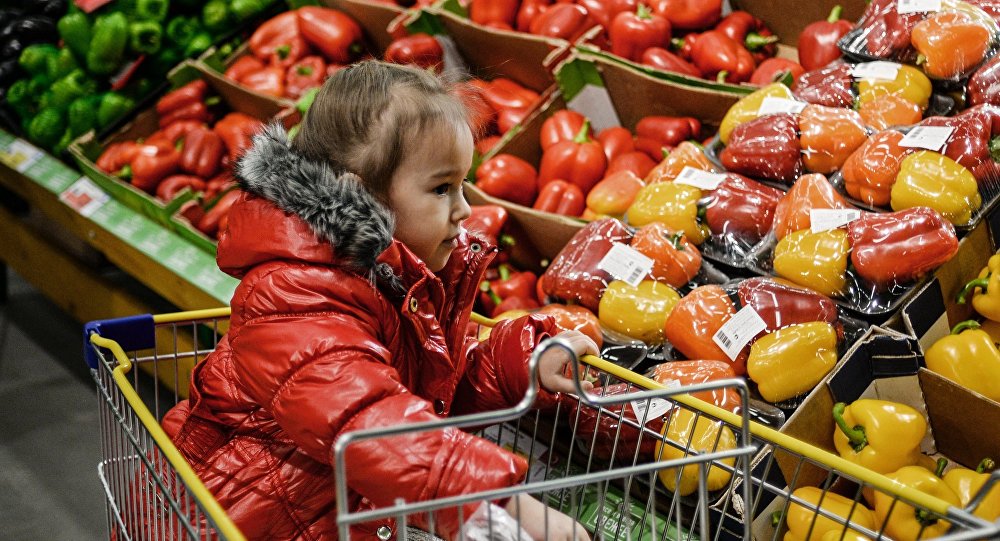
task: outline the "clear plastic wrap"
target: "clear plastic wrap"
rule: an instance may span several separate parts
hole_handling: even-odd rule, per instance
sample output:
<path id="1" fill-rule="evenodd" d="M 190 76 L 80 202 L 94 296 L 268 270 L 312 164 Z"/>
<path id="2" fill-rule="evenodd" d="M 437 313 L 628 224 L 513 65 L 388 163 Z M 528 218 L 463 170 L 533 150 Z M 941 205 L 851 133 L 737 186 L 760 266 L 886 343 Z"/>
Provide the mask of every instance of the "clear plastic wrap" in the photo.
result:
<path id="1" fill-rule="evenodd" d="M 661 401 L 654 402 L 642 400 L 635 403 L 625 403 L 606 406 L 614 415 L 610 415 L 597 409 L 583 406 L 583 402 L 577 402 L 576 407 L 566 408 L 568 419 L 576 426 L 575 437 L 579 446 L 593 458 L 604 461 L 616 460 L 622 462 L 645 462 L 654 458 L 656 437 L 652 434 L 646 434 L 638 427 L 643 426 L 659 434 L 672 409 Z M 634 387 L 624 382 L 613 385 L 595 388 L 589 393 L 599 397 L 619 395 L 635 391 Z M 631 423 L 619 419 L 628 419 Z M 640 417 L 643 424 L 639 424 Z"/>

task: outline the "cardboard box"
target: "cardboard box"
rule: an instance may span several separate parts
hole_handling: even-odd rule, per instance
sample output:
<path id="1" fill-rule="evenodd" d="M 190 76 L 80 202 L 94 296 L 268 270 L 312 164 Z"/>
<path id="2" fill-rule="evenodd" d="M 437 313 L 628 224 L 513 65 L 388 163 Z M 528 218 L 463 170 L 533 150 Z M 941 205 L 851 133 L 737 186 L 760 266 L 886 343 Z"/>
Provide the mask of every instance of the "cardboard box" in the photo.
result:
<path id="1" fill-rule="evenodd" d="M 773 32 L 781 38 L 781 43 L 791 47 L 796 47 L 800 32 L 810 23 L 826 19 L 834 6 L 839 5 L 843 7 L 841 18 L 854 22 L 858 20 L 864 12 L 866 5 L 865 0 L 816 0 L 805 2 L 798 0 L 733 0 L 733 9 L 748 11 L 766 22 Z"/>

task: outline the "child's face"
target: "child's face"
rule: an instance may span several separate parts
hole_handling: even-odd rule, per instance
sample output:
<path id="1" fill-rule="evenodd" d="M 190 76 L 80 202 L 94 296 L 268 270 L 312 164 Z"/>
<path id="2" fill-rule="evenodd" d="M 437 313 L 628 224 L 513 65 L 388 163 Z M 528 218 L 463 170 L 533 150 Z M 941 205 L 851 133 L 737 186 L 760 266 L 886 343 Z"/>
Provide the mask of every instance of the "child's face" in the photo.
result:
<path id="1" fill-rule="evenodd" d="M 468 127 L 443 122 L 426 130 L 409 143 L 400 166 L 393 176 L 389 190 L 389 202 L 396 215 L 395 237 L 425 262 L 433 272 L 443 269 L 456 245 L 456 238 L 461 232 L 461 222 L 469 216 L 471 210 L 463 195 L 462 182 L 472 163 L 473 149 L 472 135 Z"/>

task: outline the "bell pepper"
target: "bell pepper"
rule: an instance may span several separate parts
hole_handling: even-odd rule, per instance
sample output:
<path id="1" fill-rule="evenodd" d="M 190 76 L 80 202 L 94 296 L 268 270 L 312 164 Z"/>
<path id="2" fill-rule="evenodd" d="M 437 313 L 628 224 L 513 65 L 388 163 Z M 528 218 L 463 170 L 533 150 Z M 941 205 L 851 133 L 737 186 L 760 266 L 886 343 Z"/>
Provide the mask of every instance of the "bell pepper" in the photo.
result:
<path id="1" fill-rule="evenodd" d="M 847 159 L 842 170 L 845 189 L 850 196 L 867 204 L 877 206 L 889 205 L 891 189 L 901 168 L 902 160 L 915 150 L 899 146 L 899 142 L 903 139 L 904 135 L 896 130 L 884 130 L 875 134 Z"/>
<path id="2" fill-rule="evenodd" d="M 36 115 L 30 119 L 27 130 L 28 135 L 31 140 L 46 148 L 50 148 L 57 144 L 66 130 L 66 119 L 64 114 L 60 110 L 53 108 L 44 108 Z"/>
<path id="3" fill-rule="evenodd" d="M 513 27 L 515 23 L 520 3 L 516 0 L 472 0 L 469 4 L 468 11 L 469 19 L 478 24 L 483 25 L 494 22 L 502 22 L 509 26 Z"/>
<path id="4" fill-rule="evenodd" d="M 357 54 L 361 52 L 362 29 L 352 18 L 338 10 L 315 6 L 304 6 L 294 11 L 302 39 L 311 46 L 323 54 L 328 61 L 338 63 L 347 63 Z"/>
<path id="5" fill-rule="evenodd" d="M 593 340 L 599 348 L 603 346 L 603 336 L 598 318 L 589 310 L 583 306 L 575 305 L 548 304 L 535 312 L 553 317 L 556 327 L 561 331 L 576 330 L 586 335 Z"/>
<path id="6" fill-rule="evenodd" d="M 589 119 L 583 125 L 573 140 L 560 142 L 545 150 L 542 155 L 538 176 L 538 183 L 541 188 L 555 180 L 565 180 L 575 184 L 586 194 L 596 183 L 603 178 L 607 165 L 607 159 L 599 143 L 589 137 L 590 128 Z"/>
<path id="7" fill-rule="evenodd" d="M 318 56 L 312 55 L 304 57 L 287 69 L 284 79 L 285 83 L 284 95 L 297 100 L 309 89 L 320 87 L 326 78 L 326 65 L 323 59 Z"/>
<path id="8" fill-rule="evenodd" d="M 220 119 L 213 127 L 213 131 L 221 137 L 226 146 L 230 161 L 234 163 L 241 155 L 244 149 L 250 146 L 252 136 L 263 127 L 263 123 L 259 120 L 243 113 L 233 112 Z"/>
<path id="9" fill-rule="evenodd" d="M 750 53 L 744 46 L 728 37 L 720 31 L 712 30 L 698 35 L 693 40 L 691 51 L 691 58 L 693 63 L 706 78 L 722 82 L 737 83 L 749 81 L 755 66 L 754 60 Z"/>
<path id="10" fill-rule="evenodd" d="M 244 76 L 238 83 L 250 90 L 264 95 L 276 97 L 286 97 L 285 78 L 285 68 L 279 65 L 269 65 L 258 71 L 250 73 Z"/>
<path id="11" fill-rule="evenodd" d="M 504 239 L 502 232 L 509 216 L 508 211 L 499 205 L 473 205 L 469 216 L 461 225 L 471 233 L 480 236 L 492 246 L 499 246 L 509 244 Z"/>
<path id="12" fill-rule="evenodd" d="M 849 405 L 841 402 L 833 406 L 833 417 L 837 425 L 833 434 L 834 445 L 838 453 L 844 458 L 878 473 L 890 474 L 904 467 L 916 464 L 920 458 L 920 444 L 927 430 L 927 422 L 918 411 L 907 405 L 888 401 L 871 399 L 859 399 Z"/>
<path id="13" fill-rule="evenodd" d="M 553 180 L 543 186 L 533 206 L 536 210 L 568 216 L 578 216 L 582 213 L 586 206 L 584 194 L 576 184 L 561 180 Z"/>
<path id="14" fill-rule="evenodd" d="M 111 12 L 104 15 L 98 16 L 92 28 L 92 37 L 86 55 L 87 68 L 89 72 L 99 75 L 109 75 L 116 71 L 122 62 L 129 34 L 128 28 L 129 24 L 124 14 L 120 12 Z"/>
<path id="15" fill-rule="evenodd" d="M 736 449 L 737 442 L 732 430 L 720 422 L 698 414 L 691 410 L 682 408 L 673 412 L 663 432 L 665 439 L 671 444 L 663 444 L 660 440 L 656 440 L 655 459 L 660 460 L 677 460 L 698 453 L 722 452 Z M 675 468 L 666 468 L 658 472 L 659 481 L 671 492 L 684 496 L 694 493 L 698 489 L 701 477 L 699 465 L 685 465 L 679 470 Z M 707 472 L 705 488 L 709 492 L 721 489 L 728 485 L 732 475 L 729 471 L 713 465 Z M 731 458 L 721 459 L 720 463 L 732 468 L 735 461 Z"/>
<path id="16" fill-rule="evenodd" d="M 601 296 L 612 279 L 609 273 L 598 268 L 598 265 L 615 243 L 629 244 L 632 235 L 619 220 L 603 219 L 588 224 L 578 231 L 551 263 L 541 278 L 543 291 L 548 295 L 568 301 L 576 302 L 594 312 L 598 310 Z"/>
<path id="17" fill-rule="evenodd" d="M 839 18 L 843 8 L 839 5 L 834 6 L 826 20 L 814 22 L 806 26 L 799 35 L 797 46 L 799 61 L 806 70 L 813 70 L 821 68 L 841 57 L 841 52 L 837 44 L 841 37 L 850 32 L 854 25 L 852 22 Z"/>
<path id="18" fill-rule="evenodd" d="M 642 226 L 659 221 L 672 230 L 683 232 L 692 243 L 699 245 L 705 241 L 709 232 L 707 227 L 699 221 L 698 201 L 702 198 L 702 191 L 696 187 L 670 182 L 661 182 L 654 184 L 649 184 L 640 190 L 626 213 L 629 224 L 635 226 Z"/>
<path id="19" fill-rule="evenodd" d="M 993 470 L 996 466 L 992 459 L 987 458 L 982 460 L 975 470 L 964 468 L 954 468 L 945 473 L 942 479 L 949 488 L 958 496 L 963 508 L 967 508 L 972 499 L 976 496 L 985 485 L 991 474 L 989 470 Z M 995 522 L 1000 516 L 1000 486 L 994 485 L 973 512 L 973 514 L 990 522 Z"/>
<path id="20" fill-rule="evenodd" d="M 941 153 L 962 165 L 968 170 L 973 171 L 985 160 L 991 160 L 990 149 L 992 119 L 987 111 L 979 110 L 968 110 L 954 117 L 947 117 L 937 116 L 929 117 L 920 122 L 920 126 L 935 126 L 950 127 L 954 129 Z"/>
<path id="21" fill-rule="evenodd" d="M 960 293 L 957 300 L 958 304 L 965 304 L 971 292 L 972 296 L 972 305 L 976 312 L 990 320 L 1000 322 L 1000 255 L 993 255 L 988 261 L 987 266 L 982 269 L 977 278 L 967 283 Z"/>
<path id="22" fill-rule="evenodd" d="M 18 63 L 24 71 L 33 76 L 38 75 L 47 75 L 51 81 L 54 79 L 49 73 L 49 66 L 59 54 L 59 50 L 55 45 L 48 43 L 35 44 L 30 45 L 22 50 L 18 58 Z"/>
<path id="23" fill-rule="evenodd" d="M 171 147 L 152 145 L 142 145 L 131 163 L 131 182 L 133 186 L 149 193 L 155 193 L 158 184 L 165 178 L 176 173 L 179 168 L 181 154 Z"/>
<path id="24" fill-rule="evenodd" d="M 633 61 L 638 61 L 645 50 L 651 47 L 669 47 L 671 36 L 671 24 L 665 17 L 653 12 L 645 4 L 639 4 L 636 10 L 621 12 L 614 17 L 608 29 L 608 33 L 611 41 L 611 53 Z"/>
<path id="25" fill-rule="evenodd" d="M 230 80 L 238 82 L 248 75 L 261 70 L 265 67 L 264 63 L 252 55 L 244 55 L 239 58 L 224 71 L 224 76 Z"/>
<path id="26" fill-rule="evenodd" d="M 779 40 L 762 20 L 745 11 L 737 10 L 731 12 L 715 26 L 715 30 L 722 33 L 751 52 L 755 63 L 760 63 L 765 59 L 774 56 L 777 50 L 776 44 Z"/>
<path id="27" fill-rule="evenodd" d="M 132 9 L 132 13 L 135 18 L 141 20 L 161 21 L 165 19 L 170 6 L 169 0 L 136 0 L 133 5 Z"/>
<path id="28" fill-rule="evenodd" d="M 960 385 L 981 394 L 994 401 L 1000 401 L 1000 353 L 992 337 L 975 321 L 966 321 L 954 326 L 950 335 L 935 342 L 927 351 L 925 357 L 927 368 Z"/>
<path id="29" fill-rule="evenodd" d="M 916 104 L 896 94 L 886 94 L 858 105 L 858 112 L 866 125 L 875 130 L 882 130 L 895 126 L 903 126 L 915 124 L 923 117 L 923 110 Z"/>
<path id="30" fill-rule="evenodd" d="M 79 136 L 91 130 L 97 130 L 97 112 L 100 101 L 100 97 L 95 95 L 89 95 L 78 98 L 69 104 L 67 111 L 67 115 L 68 129 L 74 138 Z"/>
<path id="31" fill-rule="evenodd" d="M 772 332 L 788 326 L 813 322 L 824 322 L 832 325 L 839 335 L 841 326 L 837 308 L 831 299 L 814 291 L 770 278 L 757 277 L 742 280 L 737 287 L 737 294 L 741 305 L 753 307 L 766 325 L 764 333 Z"/>
<path id="32" fill-rule="evenodd" d="M 648 173 L 644 181 L 648 184 L 671 181 L 675 180 L 686 166 L 709 172 L 719 172 L 718 168 L 708 159 L 700 145 L 688 141 L 684 141 L 678 145 L 663 158 L 658 165 Z"/>
<path id="33" fill-rule="evenodd" d="M 722 120 L 719 127 L 719 136 L 723 144 L 729 144 L 730 136 L 736 127 L 758 117 L 758 112 L 765 98 L 770 97 L 774 98 L 793 99 L 792 91 L 786 86 L 779 83 L 774 83 L 761 88 L 742 98 L 727 111 Z"/>
<path id="34" fill-rule="evenodd" d="M 204 191 L 205 187 L 205 181 L 199 177 L 187 175 L 173 175 L 164 179 L 158 185 L 156 189 L 156 197 L 162 201 L 168 202 L 174 199 L 176 195 L 186 188 L 196 192 Z"/>
<path id="35" fill-rule="evenodd" d="M 961 76 L 982 62 L 994 39 L 990 26 L 996 27 L 996 23 L 990 20 L 991 26 L 967 12 L 957 10 L 936 12 L 914 26 L 911 35 L 912 43 L 919 53 L 917 64 L 922 66 L 925 72 L 933 77 L 945 79 Z"/>
<path id="36" fill-rule="evenodd" d="M 730 364 L 737 375 L 746 374 L 745 364 L 749 348 L 745 348 L 735 360 L 729 358 L 727 354 L 713 341 L 713 337 L 726 321 L 736 313 L 736 308 L 726 291 L 716 284 L 696 287 L 679 301 L 664 324 L 664 336 L 681 354 L 690 359 L 705 359 L 721 361 Z"/>
<path id="37" fill-rule="evenodd" d="M 521 0 L 515 22 L 515 30 L 522 32 L 529 32 L 533 21 L 546 9 L 552 4 L 552 0 Z M 607 21 L 601 24 L 606 25 Z"/>
<path id="38" fill-rule="evenodd" d="M 526 109 L 504 109 L 497 114 L 497 127 L 500 133 L 501 134 L 505 134 L 516 126 L 522 123 L 527 117 L 530 110 Z"/>
<path id="39" fill-rule="evenodd" d="M 102 171 L 108 174 L 115 174 L 126 166 L 130 165 L 132 161 L 136 156 L 139 150 L 139 145 L 133 141 L 124 141 L 109 145 L 98 158 L 95 164 Z"/>
<path id="40" fill-rule="evenodd" d="M 444 63 L 444 52 L 439 42 L 433 37 L 425 33 L 416 33 L 395 40 L 389 45 L 384 54 L 384 59 L 389 62 L 401 64 L 412 64 L 425 69 L 432 69 L 436 70 Z"/>
<path id="41" fill-rule="evenodd" d="M 300 17 L 297 13 L 301 10 L 283 12 L 263 23 L 252 35 L 248 43 L 251 51 L 257 58 L 266 63 L 273 61 L 278 64 L 287 67 L 295 62 L 306 53 L 307 46 L 300 31 Z"/>
<path id="42" fill-rule="evenodd" d="M 806 72 L 797 78 L 794 97 L 798 99 L 809 103 L 831 107 L 852 107 L 855 100 L 853 89 L 854 79 L 851 70 L 851 65 L 844 62 L 836 62 L 819 69 Z"/>
<path id="43" fill-rule="evenodd" d="M 926 206 L 938 211 L 954 224 L 968 224 L 973 212 L 979 209 L 982 203 L 976 179 L 970 171 L 952 159 L 932 151 L 919 150 L 903 159 L 896 181 L 893 185 L 890 196 L 891 207 L 896 211 L 919 206 Z"/>
<path id="44" fill-rule="evenodd" d="M 129 46 L 132 51 L 142 54 L 154 54 L 159 51 L 162 45 L 164 35 L 162 26 L 159 22 L 151 21 L 135 21 L 129 27 Z"/>
<path id="45" fill-rule="evenodd" d="M 759 64 L 751 75 L 749 82 L 754 85 L 763 86 L 775 82 L 779 82 L 795 90 L 797 78 L 805 72 L 804 68 L 796 62 L 783 58 L 768 58 Z"/>
<path id="46" fill-rule="evenodd" d="M 483 99 L 495 110 L 508 109 L 527 109 L 534 105 L 540 98 L 538 93 L 506 78 L 498 77 L 481 86 Z"/>
<path id="47" fill-rule="evenodd" d="M 690 139 L 699 139 L 701 131 L 701 122 L 695 118 L 691 117 L 647 116 L 638 121 L 635 130 L 637 136 L 653 139 L 660 143 L 663 147 L 673 148 Z"/>
<path id="48" fill-rule="evenodd" d="M 917 207 L 898 212 L 888 213 L 866 213 L 848 225 L 848 234 L 852 247 L 851 261 L 858 275 L 882 288 L 889 285 L 908 282 L 927 274 L 949 260 L 957 253 L 959 245 L 954 228 L 940 213 L 925 207 Z"/>
<path id="49" fill-rule="evenodd" d="M 652 0 L 651 5 L 653 11 L 668 19 L 673 28 L 684 30 L 700 30 L 714 26 L 721 19 L 722 4 L 721 0 Z"/>
<path id="50" fill-rule="evenodd" d="M 227 2 L 224 0 L 211 0 L 203 5 L 201 14 L 201 18 L 206 29 L 213 32 L 223 32 L 229 25 L 233 24 L 232 15 Z"/>
<path id="51" fill-rule="evenodd" d="M 48 105 L 64 111 L 71 102 L 79 98 L 96 94 L 97 86 L 96 82 L 92 79 L 81 69 L 77 69 L 64 77 L 52 83 L 51 88 L 50 100 Z"/>
<path id="52" fill-rule="evenodd" d="M 858 112 L 849 109 L 828 107 L 808 104 L 799 116 L 800 140 L 804 163 L 807 170 L 817 173 L 829 174 L 839 170 L 848 157 L 868 139 L 868 133 Z"/>
<path id="53" fill-rule="evenodd" d="M 889 80 L 869 78 L 862 78 L 857 82 L 858 94 L 857 103 L 859 107 L 886 94 L 895 94 L 917 105 L 923 110 L 927 108 L 932 89 L 930 80 L 919 69 L 906 65 L 901 65 L 894 80 Z"/>
<path id="54" fill-rule="evenodd" d="M 557 3 L 550 6 L 535 17 L 531 22 L 530 33 L 537 35 L 565 40 L 570 42 L 574 42 L 594 25 L 594 20 L 590 18 L 586 9 L 580 5 L 564 3 Z"/>
<path id="55" fill-rule="evenodd" d="M 574 436 L 578 444 L 586 455 L 594 459 L 608 462 L 615 460 L 624 463 L 647 462 L 655 456 L 656 444 L 659 439 L 635 427 L 644 421 L 646 427 L 658 433 L 663 432 L 664 416 L 637 420 L 634 408 L 628 403 L 613 404 L 597 408 L 582 405 L 582 400 L 570 399 L 572 403 L 565 408 L 569 421 L 575 428 Z M 609 397 L 636 391 L 630 384 L 619 383 L 593 389 L 588 394 L 600 397 Z M 624 422 L 623 418 L 633 423 Z"/>
<path id="56" fill-rule="evenodd" d="M 172 123 L 166 127 L 153 133 L 145 139 L 145 144 L 162 144 L 179 148 L 182 148 L 182 142 L 187 135 L 193 131 L 207 128 L 206 124 L 202 122 L 191 120 L 181 120 Z"/>
<path id="57" fill-rule="evenodd" d="M 650 47 L 643 52 L 639 60 L 641 64 L 661 70 L 673 72 L 693 77 L 702 77 L 700 70 L 690 62 L 664 48 L 658 47 Z"/>
<path id="58" fill-rule="evenodd" d="M 830 323 L 818 321 L 793 324 L 765 335 L 752 343 L 747 363 L 747 373 L 752 380 L 757 383 L 759 392 L 764 399 L 772 403 L 787 400 L 808 392 L 826 376 L 837 363 L 837 332 Z"/>
<path id="59" fill-rule="evenodd" d="M 854 208 L 836 190 L 826 177 L 820 174 L 803 175 L 782 198 L 777 204 L 775 212 L 773 230 L 778 241 L 794 232 L 809 229 L 811 225 L 811 210 L 816 209 L 849 209 Z"/>
<path id="60" fill-rule="evenodd" d="M 700 251 L 682 233 L 672 231 L 660 222 L 654 222 L 638 229 L 632 240 L 631 247 L 653 260 L 653 266 L 650 272 L 651 279 L 679 288 L 689 283 L 698 274 L 703 260 Z"/>
<path id="61" fill-rule="evenodd" d="M 737 377 L 731 366 L 726 362 L 710 360 L 692 360 L 690 361 L 673 361 L 657 365 L 650 370 L 648 377 L 666 386 L 686 386 Z M 693 397 L 738 414 L 741 407 L 741 399 L 739 394 L 734 388 L 721 388 L 713 390 L 690 393 Z"/>
<path id="62" fill-rule="evenodd" d="M 889 494 L 881 491 L 876 491 L 874 495 L 874 510 L 878 522 L 885 525 L 884 534 L 898 541 L 911 541 L 935 538 L 945 535 L 951 526 L 949 522 L 923 509 L 919 510 Z M 961 504 L 958 495 L 939 477 L 933 472 L 921 466 L 907 465 L 887 474 L 888 478 L 920 492 L 937 498 L 957 507 Z"/>
<path id="63" fill-rule="evenodd" d="M 71 11 L 57 21 L 57 27 L 60 38 L 63 42 L 74 54 L 77 58 L 84 59 L 87 57 L 87 51 L 89 47 L 92 36 L 92 27 L 89 19 L 87 15 L 81 11 Z"/>
<path id="64" fill-rule="evenodd" d="M 663 329 L 665 320 L 680 298 L 676 290 L 666 284 L 653 280 L 643 280 L 637 287 L 619 280 L 615 280 L 609 283 L 599 302 L 598 317 L 603 327 L 610 330 L 642 341 L 648 344 L 660 344 L 663 340 Z"/>
<path id="65" fill-rule="evenodd" d="M 508 265 L 504 264 L 498 267 L 499 279 L 481 282 L 480 287 L 481 294 L 480 299 L 483 305 L 492 316 L 511 309 L 530 309 L 538 307 L 534 298 L 537 276 L 531 271 L 513 271 Z M 502 302 L 514 298 L 521 299 L 516 307 L 509 303 L 505 304 Z"/>
<path id="66" fill-rule="evenodd" d="M 779 241 L 774 250 L 773 263 L 776 274 L 801 286 L 810 288 L 824 295 L 835 296 L 845 288 L 848 257 L 850 247 L 846 232 L 841 229 L 830 230 L 819 233 L 814 233 L 807 229 L 791 233 Z"/>
<path id="67" fill-rule="evenodd" d="M 652 169 L 656 167 L 657 163 L 650 158 L 645 152 L 637 151 L 633 151 L 619 156 L 610 162 L 605 173 L 607 177 L 622 171 L 626 171 L 631 172 L 639 178 L 644 178 Z"/>
<path id="68" fill-rule="evenodd" d="M 868 54 L 881 58 L 889 58 L 906 51 L 911 46 L 911 33 L 914 26 L 925 17 L 923 13 L 915 13 L 899 14 L 895 0 L 873 0 L 868 6 L 862 19 L 865 37 L 865 48 Z"/>
<path id="69" fill-rule="evenodd" d="M 780 190 L 756 182 L 734 173 L 729 173 L 717 189 L 712 191 L 701 204 L 705 209 L 704 213 L 705 221 L 713 235 L 729 239 L 737 240 L 748 247 L 756 244 L 772 229 L 773 221 L 778 203 L 784 194 Z"/>
<path id="70" fill-rule="evenodd" d="M 207 179 L 212 177 L 218 169 L 226 150 L 222 139 L 214 132 L 207 128 L 200 128 L 190 131 L 185 137 L 183 150 L 181 154 L 180 163 L 181 170 L 201 178 Z"/>
<path id="71" fill-rule="evenodd" d="M 567 109 L 563 109 L 555 112 L 543 122 L 539 134 L 539 140 L 542 150 L 544 151 L 560 142 L 574 140 L 580 132 L 587 120 L 587 118 L 579 112 Z M 593 135 L 591 130 L 587 135 Z"/>
<path id="72" fill-rule="evenodd" d="M 802 168 L 801 151 L 798 133 L 799 124 L 795 115 L 784 113 L 761 116 L 739 125 L 732 131 L 728 144 L 719 155 L 722 163 L 727 170 L 753 177 L 770 179 L 790 184 L 800 176 Z"/>
<path id="73" fill-rule="evenodd" d="M 827 534 L 835 534 L 833 541 L 839 540 L 844 532 L 846 523 L 869 529 L 878 532 L 878 527 L 874 513 L 863 505 L 831 491 L 809 486 L 794 489 L 792 496 L 806 502 L 810 508 L 791 500 L 785 519 L 787 528 L 786 541 L 825 541 Z M 835 520 L 819 514 L 816 507 L 840 518 Z M 849 539 L 853 530 L 847 529 L 845 540 Z"/>
<path id="74" fill-rule="evenodd" d="M 488 194 L 520 205 L 529 206 L 535 201 L 538 190 L 538 176 L 534 167 L 527 162 L 515 156 L 507 154 L 498 154 L 480 165 L 476 172 L 476 186 Z"/>
<path id="75" fill-rule="evenodd" d="M 227 223 L 229 211 L 234 203 L 241 197 L 242 191 L 238 189 L 233 189 L 221 195 L 214 205 L 213 204 L 196 226 L 199 231 L 212 238 L 216 238 L 221 231 L 224 231 Z"/>
<path id="76" fill-rule="evenodd" d="M 155 108 L 159 116 L 164 117 L 174 111 L 187 106 L 193 103 L 204 102 L 206 98 L 208 87 L 207 82 L 202 79 L 197 79 L 169 92 L 159 99 L 156 104 Z"/>
<path id="77" fill-rule="evenodd" d="M 967 85 L 967 100 L 969 105 L 991 104 L 1000 106 L 1000 56 L 995 56 L 975 72 L 970 78 Z"/>
<path id="78" fill-rule="evenodd" d="M 626 170 L 609 175 L 595 185 L 587 195 L 586 202 L 586 208 L 598 215 L 616 217 L 623 216 L 634 201 L 636 196 L 645 184 L 631 171 Z"/>
<path id="79" fill-rule="evenodd" d="M 619 155 L 635 151 L 635 147 L 632 132 L 625 128 L 620 126 L 615 126 L 604 129 L 595 136 L 601 144 L 609 163 L 615 159 Z M 579 129 L 579 127 L 571 133 L 574 135 Z M 540 139 L 544 140 L 544 136 Z"/>

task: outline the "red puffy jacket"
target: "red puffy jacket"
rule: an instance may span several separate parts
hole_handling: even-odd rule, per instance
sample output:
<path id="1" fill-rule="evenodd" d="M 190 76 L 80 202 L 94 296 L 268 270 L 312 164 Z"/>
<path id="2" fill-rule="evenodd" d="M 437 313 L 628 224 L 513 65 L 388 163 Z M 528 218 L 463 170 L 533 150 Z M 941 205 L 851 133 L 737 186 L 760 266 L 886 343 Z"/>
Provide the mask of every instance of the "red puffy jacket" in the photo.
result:
<path id="1" fill-rule="evenodd" d="M 482 345 L 465 334 L 476 289 L 495 250 L 464 234 L 446 268 L 435 275 L 402 244 L 392 239 L 393 218 L 350 174 L 338 175 L 291 152 L 284 131 L 272 126 L 259 136 L 238 171 L 244 194 L 231 208 L 228 228 L 220 238 L 217 261 L 222 270 L 242 279 L 233 297 L 230 330 L 214 352 L 193 371 L 189 398 L 170 411 L 162 422 L 167 432 L 241 530 L 252 539 L 337 539 L 332 445 L 343 432 L 437 419 L 442 416 L 509 407 L 522 399 L 528 386 L 527 359 L 531 350 L 555 328 L 550 318 L 535 315 L 501 324 Z M 523 459 L 487 441 L 455 428 L 366 441 L 348 446 L 346 454 L 349 509 L 360 510 L 392 505 L 397 497 L 413 502 L 509 486 L 522 480 L 527 470 Z M 434 527 L 439 536 L 453 537 L 460 526 L 456 510 L 434 514 Z M 372 539 L 379 526 L 397 530 L 391 519 L 351 528 L 352 538 Z M 413 517 L 411 524 L 426 527 L 427 517 Z M 468 518 L 477 506 L 471 505 L 462 511 Z"/>

